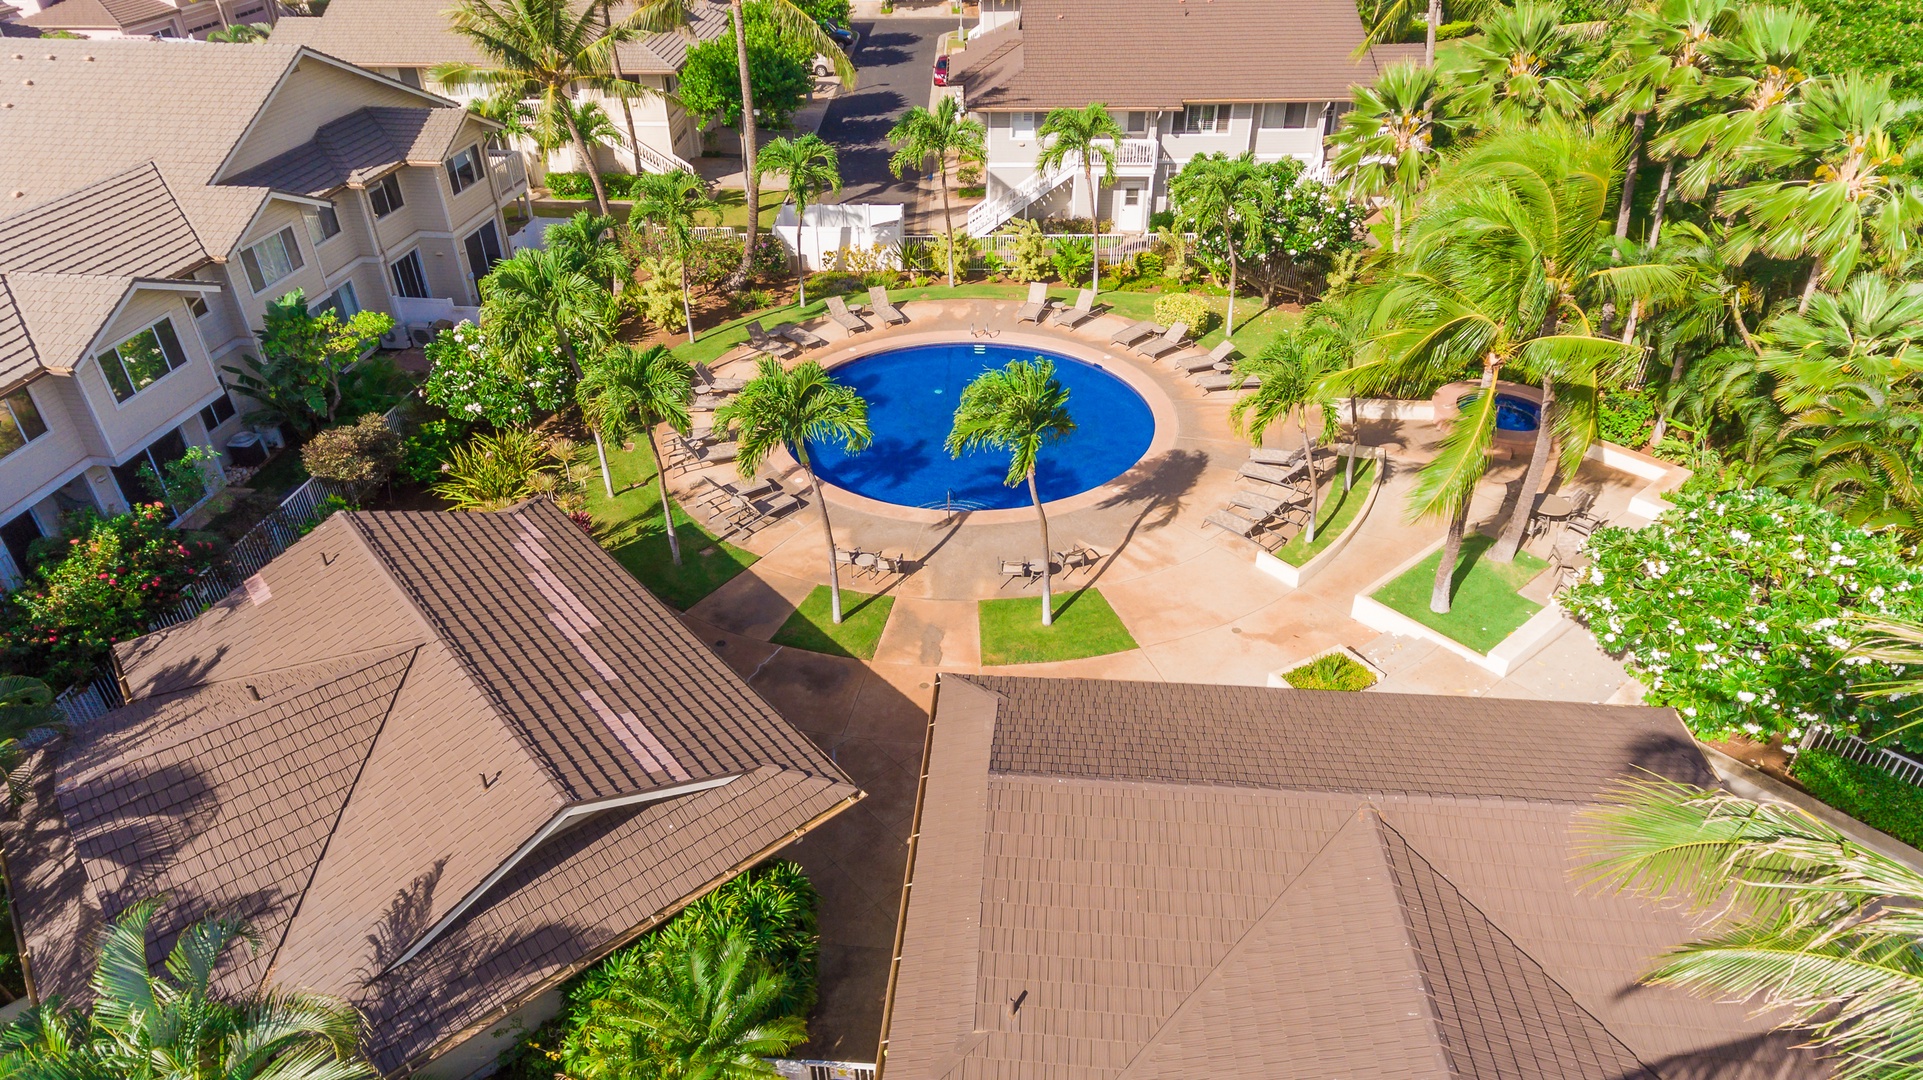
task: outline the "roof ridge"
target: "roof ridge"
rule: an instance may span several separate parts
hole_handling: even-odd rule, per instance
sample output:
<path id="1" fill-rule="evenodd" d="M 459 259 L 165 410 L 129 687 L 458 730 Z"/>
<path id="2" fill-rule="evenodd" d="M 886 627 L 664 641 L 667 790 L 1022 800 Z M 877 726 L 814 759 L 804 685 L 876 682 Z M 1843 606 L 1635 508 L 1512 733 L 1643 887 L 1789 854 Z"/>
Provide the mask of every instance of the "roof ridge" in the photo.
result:
<path id="1" fill-rule="evenodd" d="M 1410 902 L 1409 885 L 1398 870 L 1395 854 L 1396 845 L 1435 880 L 1450 890 L 1456 898 L 1502 941 L 1546 980 L 1555 993 L 1559 994 L 1625 1055 L 1644 1071 L 1645 1080 L 1657 1080 L 1657 1073 L 1518 941 L 1458 887 L 1377 810 L 1371 807 L 1399 909 L 1403 912 L 1411 949 L 1416 956 L 1430 1018 L 1453 1074 L 1467 1077 L 1481 1074 L 1470 1062 L 1458 1060 L 1462 1051 L 1442 1034 L 1449 1021 L 1443 1014 L 1435 981 L 1422 962 L 1426 955 L 1417 938 L 1416 906 Z"/>
<path id="2" fill-rule="evenodd" d="M 1333 849 L 1340 838 L 1361 822 L 1370 809 L 1365 806 L 1329 834 L 1301 870 L 1282 887 L 1261 914 L 1252 921 L 1210 969 L 1195 984 L 1172 1011 L 1158 1024 L 1154 1033 L 1131 1054 L 1128 1063 L 1115 1075 L 1114 1080 L 1130 1080 L 1137 1075 L 1135 1068 L 1155 1046 L 1186 1017 L 1207 990 L 1220 980 L 1228 966 L 1241 955 L 1255 936 L 1270 920 L 1299 883 L 1305 880 Z"/>

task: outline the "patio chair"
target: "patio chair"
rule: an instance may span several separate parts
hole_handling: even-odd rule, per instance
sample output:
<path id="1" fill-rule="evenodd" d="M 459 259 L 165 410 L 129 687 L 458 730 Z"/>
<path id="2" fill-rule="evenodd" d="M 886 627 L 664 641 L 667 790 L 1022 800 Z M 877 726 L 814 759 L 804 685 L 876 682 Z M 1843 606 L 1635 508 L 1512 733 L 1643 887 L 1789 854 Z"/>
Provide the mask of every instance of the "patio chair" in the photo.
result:
<path id="1" fill-rule="evenodd" d="M 1238 478 L 1250 480 L 1275 486 L 1294 489 L 1296 485 L 1296 479 L 1306 471 L 1302 464 L 1290 467 L 1282 467 L 1252 462 L 1247 462 L 1238 471 Z"/>
<path id="2" fill-rule="evenodd" d="M 1241 374 L 1234 371 L 1198 377 L 1195 382 L 1198 387 L 1206 393 L 1244 389 L 1253 389 L 1259 386 L 1260 380 L 1257 376 Z"/>
<path id="3" fill-rule="evenodd" d="M 1289 516 L 1305 508 L 1307 495 L 1298 491 L 1290 491 L 1288 498 L 1247 490 L 1237 490 L 1230 496 L 1230 508 L 1241 507 L 1271 516 Z"/>
<path id="4" fill-rule="evenodd" d="M 1159 358 L 1181 347 L 1188 328 L 1186 323 L 1177 321 L 1160 336 L 1132 346 L 1137 353 L 1151 359 Z"/>
<path id="5" fill-rule="evenodd" d="M 1300 465 L 1304 456 L 1304 451 L 1298 448 L 1293 450 L 1264 448 L 1258 447 L 1251 450 L 1247 460 L 1254 463 L 1284 467 L 1294 467 Z"/>
<path id="6" fill-rule="evenodd" d="M 697 497 L 699 501 L 709 505 L 718 505 L 738 497 L 752 500 L 769 494 L 784 493 L 779 481 L 773 477 L 747 482 L 734 482 L 720 483 L 703 476 L 702 481 L 711 490 Z"/>
<path id="7" fill-rule="evenodd" d="M 1145 320 L 1131 324 L 1116 332 L 1110 339 L 1111 344 L 1127 346 L 1142 339 L 1163 333 L 1165 328 L 1154 322 Z"/>
<path id="8" fill-rule="evenodd" d="M 1016 322 L 1040 322 L 1048 306 L 1046 282 L 1031 282 L 1028 289 L 1027 300 L 1018 310 L 1016 316 Z"/>
<path id="9" fill-rule="evenodd" d="M 868 291 L 871 309 L 875 317 L 880 319 L 886 324 L 907 323 L 909 319 L 906 315 L 891 303 L 883 286 L 872 286 Z"/>
<path id="10" fill-rule="evenodd" d="M 751 534 L 799 508 L 802 504 L 799 498 L 786 492 L 760 500 L 751 500 L 735 496 L 730 501 L 731 505 L 741 513 L 741 520 L 732 527 Z"/>
<path id="11" fill-rule="evenodd" d="M 905 575 L 907 566 L 909 561 L 905 555 L 900 555 L 890 558 L 877 551 L 874 555 L 875 561 L 875 572 L 877 576 L 888 575 Z"/>
<path id="12" fill-rule="evenodd" d="M 747 325 L 750 344 L 754 350 L 782 359 L 791 358 L 798 355 L 798 351 L 793 344 L 775 337 L 765 331 L 759 321 L 750 321 Z"/>
<path id="13" fill-rule="evenodd" d="M 1259 528 L 1259 522 L 1221 510 L 1210 512 L 1205 518 L 1205 524 L 1213 525 L 1239 537 L 1248 538 Z"/>
<path id="14" fill-rule="evenodd" d="M 785 323 L 770 332 L 784 337 L 805 349 L 822 347 L 827 345 L 828 341 L 794 323 Z"/>
<path id="15" fill-rule="evenodd" d="M 688 403 L 689 412 L 698 412 L 711 413 L 717 410 L 727 402 L 728 395 L 709 392 L 697 392 Z"/>
<path id="16" fill-rule="evenodd" d="M 733 462 L 737 459 L 739 450 L 738 444 L 730 442 L 710 444 L 694 448 L 675 463 L 681 471 L 707 467 L 713 465 Z"/>
<path id="17" fill-rule="evenodd" d="M 1074 306 L 1058 310 L 1051 320 L 1054 325 L 1072 329 L 1093 318 L 1095 314 L 1092 310 L 1095 298 L 1095 292 L 1092 288 L 1080 289 Z"/>
<path id="18" fill-rule="evenodd" d="M 1220 370 L 1220 366 L 1234 350 L 1233 344 L 1225 340 L 1205 354 L 1187 353 L 1179 353 L 1174 356 L 1172 365 L 1175 369 L 1191 375 Z"/>
<path id="19" fill-rule="evenodd" d="M 693 382 L 697 392 L 707 393 L 728 394 L 742 390 L 747 384 L 747 380 L 737 378 L 716 376 L 708 365 L 699 363 L 692 365 L 694 376 Z"/>
<path id="20" fill-rule="evenodd" d="M 1016 578 L 1020 578 L 1026 581 L 1041 577 L 1041 572 L 1031 560 L 1012 561 L 1004 558 L 999 560 L 1000 572 L 1004 576 L 1003 587 Z"/>
<path id="21" fill-rule="evenodd" d="M 837 294 L 827 298 L 826 305 L 829 316 L 833 321 L 851 333 L 861 332 L 871 329 L 870 324 L 847 308 L 845 299 Z"/>
<path id="22" fill-rule="evenodd" d="M 1055 559 L 1062 566 L 1064 575 L 1079 569 L 1091 569 L 1102 557 L 1099 551 L 1084 544 L 1079 544 L 1065 551 L 1055 553 Z"/>

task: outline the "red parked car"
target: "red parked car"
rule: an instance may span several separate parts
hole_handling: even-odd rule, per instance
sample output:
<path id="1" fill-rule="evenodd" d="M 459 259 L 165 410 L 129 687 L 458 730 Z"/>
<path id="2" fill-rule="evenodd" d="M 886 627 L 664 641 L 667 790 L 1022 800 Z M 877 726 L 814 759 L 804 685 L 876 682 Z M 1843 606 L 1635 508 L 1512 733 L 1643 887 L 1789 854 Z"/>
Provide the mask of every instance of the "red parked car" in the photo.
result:
<path id="1" fill-rule="evenodd" d="M 938 87 L 944 87 L 948 85 L 949 77 L 949 56 L 943 54 L 935 61 L 933 80 L 934 85 Z"/>

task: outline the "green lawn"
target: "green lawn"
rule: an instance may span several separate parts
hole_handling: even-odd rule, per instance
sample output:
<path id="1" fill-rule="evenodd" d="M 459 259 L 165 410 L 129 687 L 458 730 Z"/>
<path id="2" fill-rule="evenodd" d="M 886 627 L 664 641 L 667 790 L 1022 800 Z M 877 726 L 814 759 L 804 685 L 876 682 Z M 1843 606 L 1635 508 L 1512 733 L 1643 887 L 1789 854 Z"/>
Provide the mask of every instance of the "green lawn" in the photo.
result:
<path id="1" fill-rule="evenodd" d="M 1454 576 L 1453 594 L 1450 613 L 1438 615 L 1429 610 L 1429 600 L 1441 554 L 1440 549 L 1374 593 L 1372 599 L 1477 651 L 1486 653 L 1540 610 L 1542 606 L 1519 595 L 1517 590 L 1547 567 L 1545 561 L 1520 551 L 1512 564 L 1492 563 L 1483 558 L 1495 539 L 1477 534 L 1465 537 Z"/>
<path id="2" fill-rule="evenodd" d="M 1821 801 L 1869 825 L 1913 846 L 1923 846 L 1923 790 L 1880 770 L 1831 753 L 1815 750 L 1805 750 L 1796 756 L 1791 770 L 1793 776 Z"/>
<path id="3" fill-rule="evenodd" d="M 1370 460 L 1357 465 L 1353 487 L 1345 487 L 1341 462 L 1337 466 L 1337 474 L 1317 511 L 1318 525 L 1315 542 L 1306 542 L 1304 533 L 1299 533 L 1275 552 L 1276 556 L 1291 565 L 1300 567 L 1319 554 L 1343 534 L 1366 504 L 1374 479 L 1376 463 Z"/>
<path id="4" fill-rule="evenodd" d="M 1276 338 L 1284 327 L 1292 325 L 1300 318 L 1299 313 L 1276 308 L 1264 308 L 1259 298 L 1239 297 L 1236 304 L 1237 324 L 1234 338 L 1239 356 L 1254 356 Z M 1098 296 L 1099 303 L 1109 305 L 1112 311 L 1130 319 L 1149 319 L 1153 317 L 1154 302 L 1160 294 L 1123 291 L 1104 291 Z M 1214 327 L 1196 342 L 1202 348 L 1212 348 L 1224 339 L 1225 322 L 1218 318 Z M 1061 295 L 1072 301 L 1076 290 L 1062 286 Z M 1220 316 L 1224 298 L 1212 295 L 1212 299 Z M 1051 286 L 1050 295 L 1056 295 L 1056 288 Z M 1205 291 L 1199 288 L 1187 291 Z"/>
<path id="5" fill-rule="evenodd" d="M 652 461 L 644 443 L 630 453 L 610 445 L 608 459 L 616 494 L 611 502 L 605 495 L 591 441 L 573 466 L 575 478 L 583 483 L 598 540 L 625 568 L 661 599 L 680 610 L 685 610 L 757 561 L 754 554 L 719 541 L 676 505 L 675 518 L 683 559 L 682 566 L 674 567 L 662 522 Z"/>
<path id="6" fill-rule="evenodd" d="M 1100 592 L 1087 588 L 1054 596 L 1055 616 L 1053 626 L 1043 627 L 1040 622 L 1041 604 L 1039 596 L 986 600 L 979 604 L 979 620 L 983 666 L 1006 665 L 1072 660 L 1130 650 L 1139 647 Z"/>
<path id="7" fill-rule="evenodd" d="M 817 586 L 770 640 L 776 644 L 817 652 L 866 660 L 872 659 L 894 602 L 894 596 L 868 594 L 842 589 L 841 596 L 844 619 L 839 625 L 832 623 L 830 593 L 828 586 Z"/>

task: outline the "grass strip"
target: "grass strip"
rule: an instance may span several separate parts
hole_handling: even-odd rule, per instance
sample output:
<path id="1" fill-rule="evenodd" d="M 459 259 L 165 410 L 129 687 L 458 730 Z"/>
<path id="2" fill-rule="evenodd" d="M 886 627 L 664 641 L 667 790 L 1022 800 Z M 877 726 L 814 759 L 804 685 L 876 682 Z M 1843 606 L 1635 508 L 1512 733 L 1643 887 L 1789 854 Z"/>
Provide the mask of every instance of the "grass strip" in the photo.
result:
<path id="1" fill-rule="evenodd" d="M 1817 799 L 1852 817 L 1915 847 L 1923 847 L 1923 790 L 1876 768 L 1835 754 L 1818 750 L 1805 750 L 1796 755 L 1790 773 Z"/>
<path id="2" fill-rule="evenodd" d="M 1139 647 L 1105 598 L 1094 588 L 1055 595 L 1053 626 L 1042 626 L 1040 596 L 986 600 L 978 604 L 982 662 L 985 666 L 1052 662 L 1084 658 L 1131 650 Z"/>
<path id="3" fill-rule="evenodd" d="M 1439 615 L 1429 609 L 1429 599 L 1442 553 L 1441 548 L 1375 592 L 1372 599 L 1476 651 L 1485 654 L 1542 609 L 1540 605 L 1519 595 L 1518 590 L 1548 565 L 1540 559 L 1519 550 L 1513 562 L 1506 564 L 1492 562 L 1484 557 L 1496 539 L 1478 534 L 1465 537 L 1453 577 L 1451 611 Z"/>
<path id="4" fill-rule="evenodd" d="M 583 484 L 597 540 L 637 579 L 659 598 L 681 611 L 689 608 L 754 563 L 757 555 L 721 541 L 677 505 L 673 508 L 682 555 L 680 567 L 673 564 L 662 517 L 652 459 L 645 446 L 638 444 L 633 452 L 610 446 L 607 456 L 616 494 L 611 501 L 605 494 L 592 444 L 588 444 L 572 467 L 575 478 Z"/>
<path id="5" fill-rule="evenodd" d="M 1317 511 L 1318 526 L 1314 543 L 1306 542 L 1304 533 L 1298 533 L 1273 554 L 1293 566 L 1300 567 L 1328 548 L 1349 526 L 1367 503 L 1375 475 L 1376 462 L 1372 459 L 1357 465 L 1353 486 L 1345 486 L 1343 464 L 1339 462 L 1335 468 L 1336 474 Z"/>
<path id="6" fill-rule="evenodd" d="M 816 586 L 770 640 L 775 644 L 816 652 L 865 660 L 873 658 L 894 602 L 894 596 L 869 594 L 843 589 L 841 593 L 843 620 L 839 625 L 832 622 L 830 589 L 826 586 Z"/>

